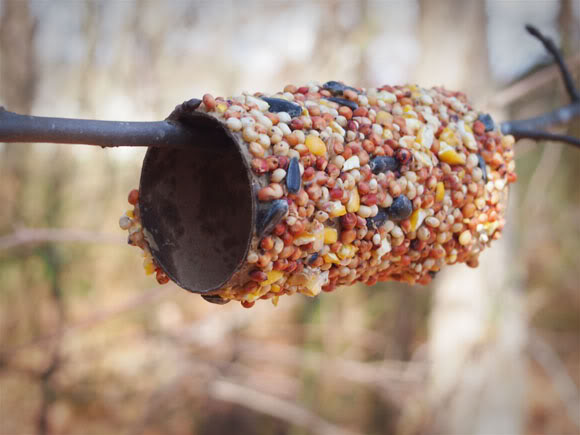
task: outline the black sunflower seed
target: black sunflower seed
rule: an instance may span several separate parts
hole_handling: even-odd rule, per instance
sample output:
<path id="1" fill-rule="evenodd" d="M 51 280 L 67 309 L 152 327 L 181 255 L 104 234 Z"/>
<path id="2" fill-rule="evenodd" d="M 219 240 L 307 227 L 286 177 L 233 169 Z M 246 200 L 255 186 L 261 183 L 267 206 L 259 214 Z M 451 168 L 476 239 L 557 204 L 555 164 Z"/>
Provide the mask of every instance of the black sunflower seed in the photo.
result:
<path id="1" fill-rule="evenodd" d="M 286 100 L 277 98 L 260 97 L 270 105 L 268 111 L 272 113 L 286 112 L 292 117 L 296 117 L 302 114 L 302 109 L 299 105 Z"/>

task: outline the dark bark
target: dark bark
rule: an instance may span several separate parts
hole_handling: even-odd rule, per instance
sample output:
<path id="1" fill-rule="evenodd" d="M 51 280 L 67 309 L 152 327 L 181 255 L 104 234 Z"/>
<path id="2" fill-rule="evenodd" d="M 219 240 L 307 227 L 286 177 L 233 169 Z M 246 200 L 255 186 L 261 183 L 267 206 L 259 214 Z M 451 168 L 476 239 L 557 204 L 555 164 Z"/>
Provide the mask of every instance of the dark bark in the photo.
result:
<path id="1" fill-rule="evenodd" d="M 104 121 L 30 116 L 17 114 L 0 108 L 0 142 L 33 142 L 95 145 L 103 147 L 132 146 L 175 147 L 185 146 L 191 142 L 193 137 L 190 131 L 179 124 L 169 121 L 147 122 L 136 122 Z"/>

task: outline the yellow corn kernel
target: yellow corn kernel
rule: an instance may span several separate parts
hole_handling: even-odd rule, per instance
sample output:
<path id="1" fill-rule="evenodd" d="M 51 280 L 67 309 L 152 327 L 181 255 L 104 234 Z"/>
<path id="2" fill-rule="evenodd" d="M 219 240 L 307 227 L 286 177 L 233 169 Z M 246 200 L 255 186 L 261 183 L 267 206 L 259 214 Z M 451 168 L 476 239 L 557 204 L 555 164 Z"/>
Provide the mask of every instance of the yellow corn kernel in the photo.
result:
<path id="1" fill-rule="evenodd" d="M 144 266 L 145 271 L 146 275 L 150 275 L 154 273 L 155 271 L 155 265 L 151 262 L 147 262 Z"/>
<path id="2" fill-rule="evenodd" d="M 339 264 L 340 262 L 340 261 L 336 254 L 332 253 L 329 253 L 323 256 L 325 263 Z"/>
<path id="3" fill-rule="evenodd" d="M 441 202 L 444 199 L 445 191 L 444 183 L 442 182 L 438 182 L 436 188 L 436 196 L 435 198 L 437 202 Z"/>
<path id="4" fill-rule="evenodd" d="M 352 245 L 343 245 L 340 249 L 337 254 L 340 259 L 344 259 L 353 257 L 356 252 L 357 248 Z"/>
<path id="5" fill-rule="evenodd" d="M 219 103 L 216 107 L 216 111 L 221 114 L 225 113 L 225 112 L 228 108 L 227 104 L 223 103 Z"/>
<path id="6" fill-rule="evenodd" d="M 448 127 L 446 127 L 441 134 L 439 138 L 440 141 L 444 141 L 445 142 L 451 146 L 456 147 L 460 142 L 455 131 L 454 131 Z"/>
<path id="7" fill-rule="evenodd" d="M 327 244 L 332 244 L 337 242 L 337 230 L 333 228 L 326 227 L 324 230 L 324 243 Z"/>
<path id="8" fill-rule="evenodd" d="M 440 149 L 438 155 L 440 160 L 451 165 L 462 164 L 466 163 L 465 157 L 457 153 L 454 148 L 453 148 L 446 142 L 440 142 Z"/>
<path id="9" fill-rule="evenodd" d="M 420 227 L 427 215 L 424 209 L 416 209 L 412 214 L 410 218 L 411 230 L 411 231 L 415 231 Z"/>
<path id="10" fill-rule="evenodd" d="M 262 286 L 269 285 L 277 281 L 283 276 L 283 271 L 273 270 L 267 273 L 267 279 L 259 284 Z"/>
<path id="11" fill-rule="evenodd" d="M 417 119 L 411 117 L 407 117 L 405 120 L 406 125 L 407 129 L 411 135 L 417 134 L 416 133 L 416 131 L 422 126 L 421 122 Z M 408 114 L 404 115 L 407 116 L 407 115 Z"/>
<path id="12" fill-rule="evenodd" d="M 276 284 L 272 284 L 271 288 L 271 292 L 275 293 L 279 293 L 281 291 L 281 287 L 280 286 Z"/>
<path id="13" fill-rule="evenodd" d="M 423 148 L 429 149 L 434 141 L 434 132 L 432 127 L 428 125 L 427 126 L 423 125 L 419 130 L 416 137 L 416 142 L 420 144 Z"/>
<path id="14" fill-rule="evenodd" d="M 278 305 L 279 297 L 280 296 L 274 296 L 271 300 L 273 305 L 276 306 Z"/>
<path id="15" fill-rule="evenodd" d="M 440 151 L 439 156 L 440 160 L 451 165 L 456 165 L 465 164 L 465 158 L 464 158 L 454 150 L 448 150 L 441 153 Z"/>
<path id="16" fill-rule="evenodd" d="M 339 217 L 345 215 L 347 212 L 346 207 L 345 209 L 344 205 L 340 204 L 339 206 L 333 208 L 329 214 L 330 217 Z"/>
<path id="17" fill-rule="evenodd" d="M 305 144 L 311 153 L 318 156 L 326 156 L 326 146 L 324 142 L 317 136 L 313 135 L 308 135 L 305 140 Z"/>
<path id="18" fill-rule="evenodd" d="M 301 293 L 311 297 L 318 295 L 321 291 L 322 281 L 321 283 L 321 278 L 319 275 L 315 275 L 309 277 L 303 288 L 299 290 Z"/>
<path id="19" fill-rule="evenodd" d="M 330 123 L 330 127 L 334 132 L 339 133 L 339 134 L 344 136 L 345 134 L 345 130 L 335 121 L 333 121 Z"/>
<path id="20" fill-rule="evenodd" d="M 403 109 L 404 112 L 403 117 L 409 119 L 413 119 L 417 118 L 417 115 L 412 106 L 408 105 L 406 105 Z"/>
<path id="21" fill-rule="evenodd" d="M 348 212 L 357 213 L 360 207 L 360 196 L 357 189 L 355 188 L 351 191 L 350 195 L 346 208 Z"/>
<path id="22" fill-rule="evenodd" d="M 256 300 L 257 299 L 257 295 L 255 291 L 250 293 L 249 293 L 243 296 L 242 299 L 243 300 L 250 302 L 252 302 Z"/>
<path id="23" fill-rule="evenodd" d="M 134 218 L 134 211 L 132 210 L 127 210 L 125 213 L 127 217 L 132 218 L 130 219 Z"/>
<path id="24" fill-rule="evenodd" d="M 495 222 L 488 222 L 483 225 L 488 235 L 489 236 L 493 235 L 493 233 L 497 230 L 499 226 L 499 222 L 497 221 L 493 221 Z"/>
<path id="25" fill-rule="evenodd" d="M 304 232 L 300 234 L 293 241 L 294 245 L 299 246 L 314 242 L 316 240 L 316 236 L 308 232 Z"/>

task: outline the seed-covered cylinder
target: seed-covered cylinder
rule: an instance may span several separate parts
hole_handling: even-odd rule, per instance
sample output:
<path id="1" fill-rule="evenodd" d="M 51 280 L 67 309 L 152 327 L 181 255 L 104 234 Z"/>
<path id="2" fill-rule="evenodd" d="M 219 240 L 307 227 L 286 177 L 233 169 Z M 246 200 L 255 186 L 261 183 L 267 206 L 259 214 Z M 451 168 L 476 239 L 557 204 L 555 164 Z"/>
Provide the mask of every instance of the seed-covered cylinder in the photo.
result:
<path id="1" fill-rule="evenodd" d="M 206 96 L 190 115 L 192 130 L 202 130 L 207 149 L 189 155 L 159 155 L 161 151 L 150 149 L 145 161 L 136 212 L 125 215 L 120 224 L 152 260 L 147 267 L 162 274 L 160 283 L 168 278 L 216 303 L 235 299 L 249 306 L 258 299 L 271 299 L 276 304 L 280 295 L 299 293 L 312 296 L 358 282 L 397 281 L 425 284 L 445 265 L 460 262 L 476 267 L 478 255 L 503 229 L 509 183 L 515 182 L 512 136 L 503 136 L 488 116 L 472 108 L 464 94 L 439 88 L 427 89 L 412 85 L 362 89 L 332 81 L 324 84 L 290 85 L 272 96 L 259 93 L 229 98 Z M 164 209 L 166 192 L 176 192 L 178 202 L 197 198 L 184 215 L 168 206 Z M 178 258 L 172 247 L 179 243 L 181 256 L 195 250 L 195 260 Z M 154 208 L 155 225 L 146 221 Z M 168 186 L 163 192 L 156 190 L 159 184 Z M 159 180 L 149 182 L 154 172 Z M 147 227 L 156 227 L 156 235 Z M 156 226 L 162 220 L 161 231 Z"/>

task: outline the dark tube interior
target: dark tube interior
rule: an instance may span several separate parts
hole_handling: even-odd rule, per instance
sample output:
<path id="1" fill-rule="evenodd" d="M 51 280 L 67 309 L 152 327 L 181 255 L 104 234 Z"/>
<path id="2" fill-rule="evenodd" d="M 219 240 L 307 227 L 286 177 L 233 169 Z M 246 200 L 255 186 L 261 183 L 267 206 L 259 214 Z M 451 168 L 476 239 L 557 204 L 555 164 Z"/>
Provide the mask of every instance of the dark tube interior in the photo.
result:
<path id="1" fill-rule="evenodd" d="M 205 293 L 219 288 L 227 281 L 245 260 L 253 228 L 253 196 L 247 167 L 234 139 L 221 123 L 207 115 L 199 114 L 188 120 L 188 126 L 194 134 L 195 139 L 190 148 L 165 149 L 161 148 L 149 148 L 145 157 L 141 174 L 139 202 L 143 227 L 154 257 L 170 278 L 185 289 L 198 293 Z"/>

